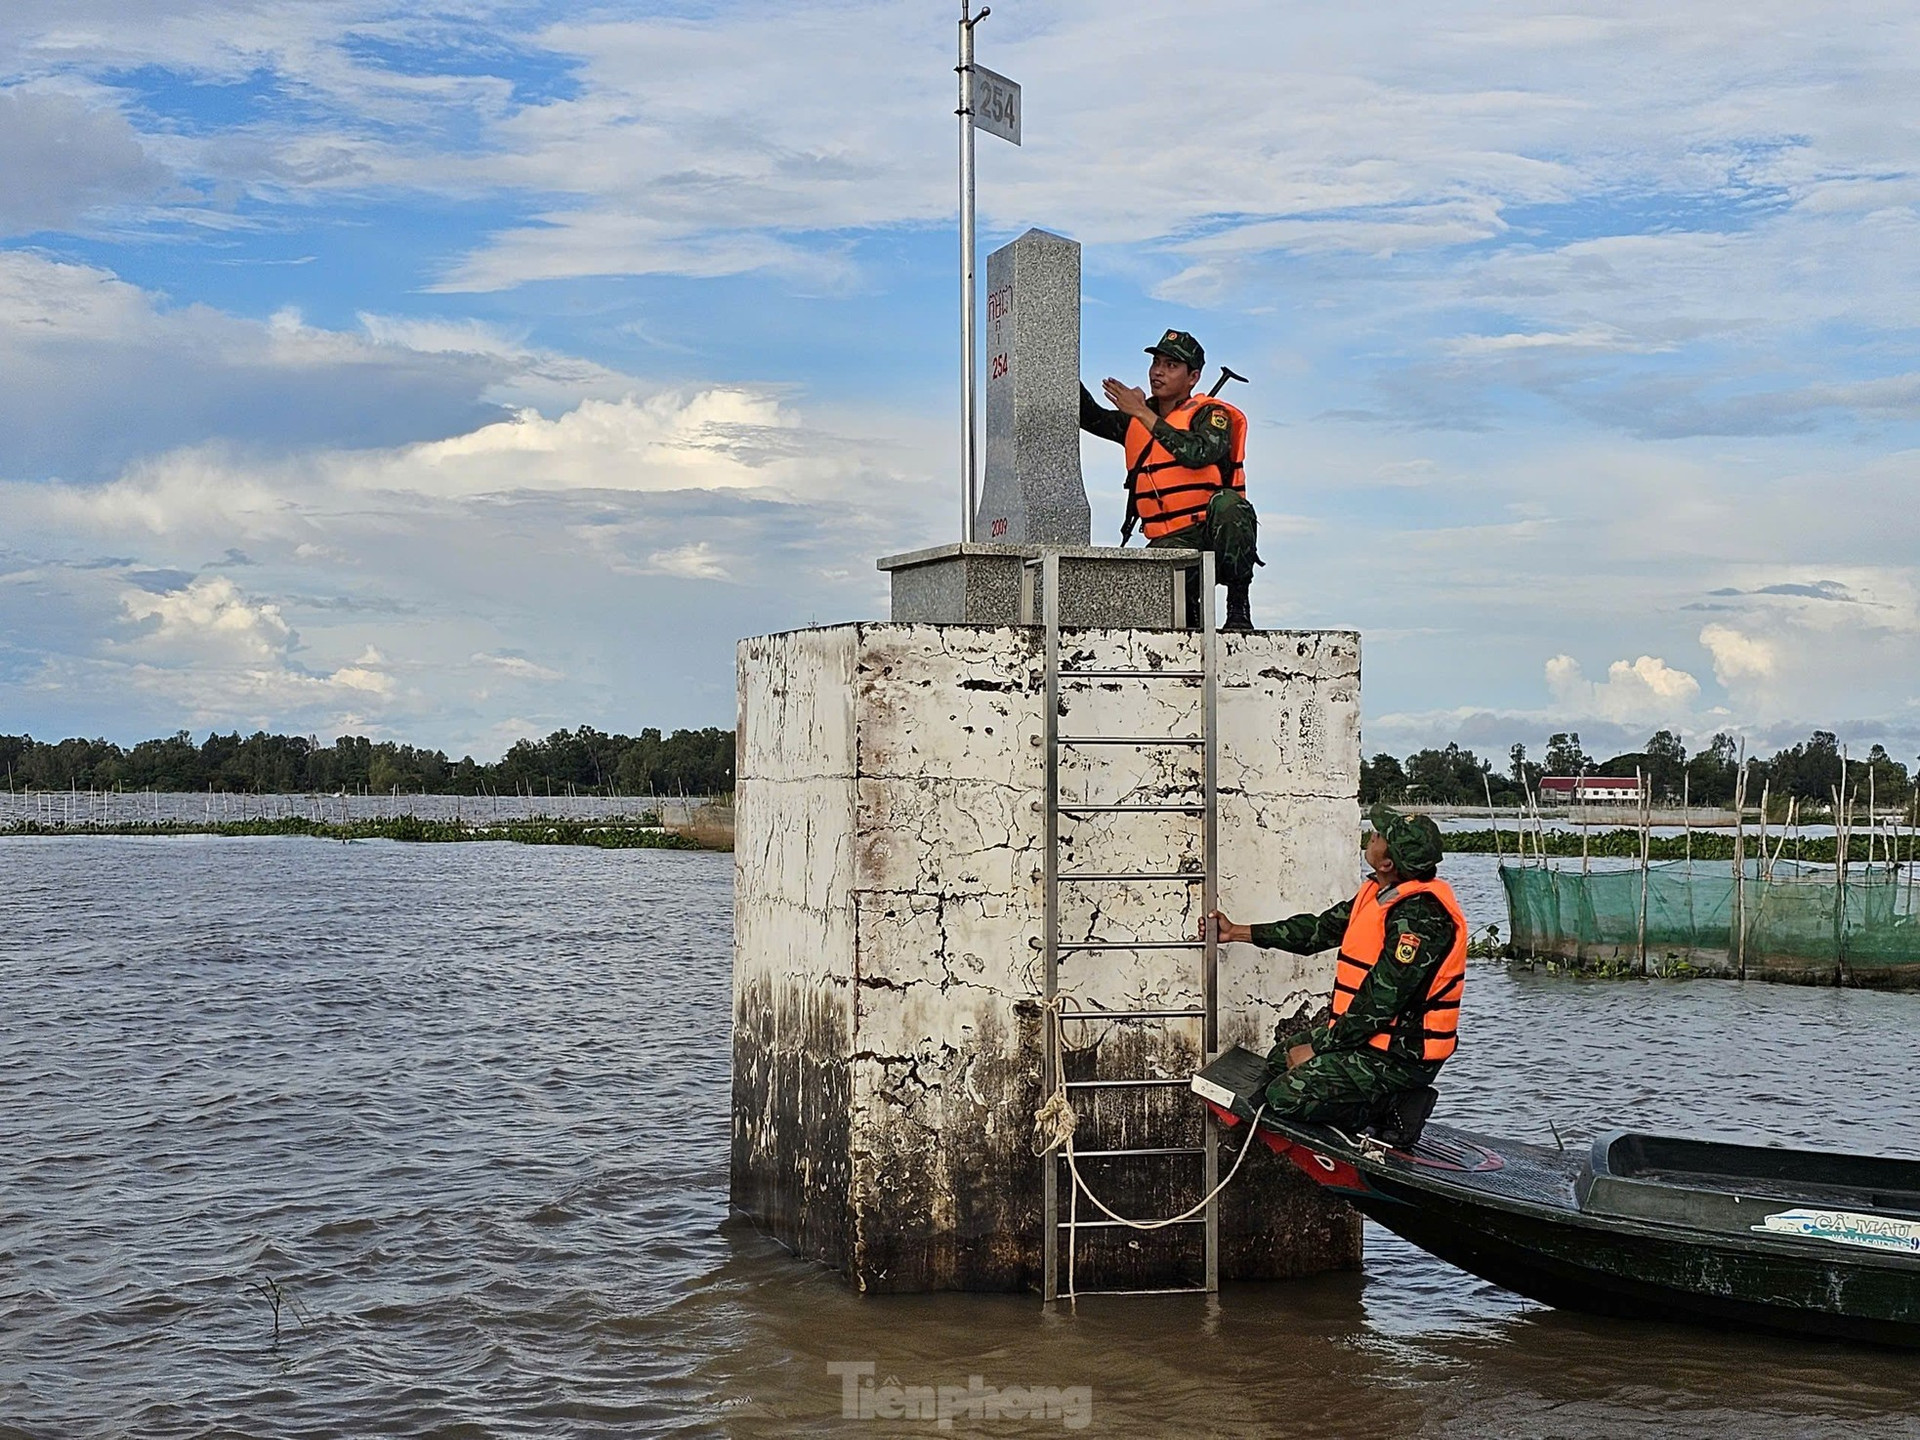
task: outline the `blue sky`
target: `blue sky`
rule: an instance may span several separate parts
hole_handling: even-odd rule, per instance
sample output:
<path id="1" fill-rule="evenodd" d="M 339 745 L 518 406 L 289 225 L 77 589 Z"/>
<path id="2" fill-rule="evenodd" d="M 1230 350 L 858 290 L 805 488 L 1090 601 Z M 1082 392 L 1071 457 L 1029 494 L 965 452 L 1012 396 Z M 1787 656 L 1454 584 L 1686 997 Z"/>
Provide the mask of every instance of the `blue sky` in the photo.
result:
<path id="1" fill-rule="evenodd" d="M 611 729 L 731 723 L 733 642 L 744 634 L 885 613 L 876 555 L 953 538 L 953 16 L 947 3 L 606 5 L 12 0 L 0 34 L 0 730 L 121 738 L 207 726 L 388 734 L 491 757 L 517 736 L 584 721 Z M 1137 5 L 1119 27 L 1109 6 L 1008 0 L 980 30 L 981 59 L 1026 86 L 1025 146 L 980 142 L 983 242 L 1041 224 L 1085 244 L 1084 369 L 1139 378 L 1143 338 L 1180 325 L 1242 373 L 1267 558 L 1254 598 L 1261 624 L 1362 628 L 1369 749 L 1460 739 L 1487 750 L 1577 727 L 1595 749 L 1638 744 L 1654 726 L 1788 742 L 1817 725 L 1920 752 L 1920 489 L 1920 17 L 1903 5 L 1684 4 Z M 1089 441 L 1084 462 L 1099 537 L 1119 522 L 1116 456 Z"/>

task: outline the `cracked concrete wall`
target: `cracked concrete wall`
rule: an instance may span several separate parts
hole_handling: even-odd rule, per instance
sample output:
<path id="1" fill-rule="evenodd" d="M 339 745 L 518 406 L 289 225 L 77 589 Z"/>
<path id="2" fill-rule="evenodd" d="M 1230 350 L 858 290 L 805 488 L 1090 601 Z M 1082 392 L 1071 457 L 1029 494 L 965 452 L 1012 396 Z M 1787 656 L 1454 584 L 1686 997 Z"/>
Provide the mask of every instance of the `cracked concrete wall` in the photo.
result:
<path id="1" fill-rule="evenodd" d="M 1037 630 L 875 623 L 752 640 L 742 646 L 736 1033 L 758 1034 L 760 1008 L 797 944 L 817 951 L 822 982 L 846 997 L 847 1044 L 831 1026 L 802 1027 L 816 1060 L 845 1066 L 845 1216 L 831 1223 L 741 1201 L 794 1188 L 751 1178 L 781 1152 L 777 1144 L 742 1152 L 742 1136 L 777 1132 L 802 1099 L 735 1082 L 735 1202 L 784 1240 L 837 1265 L 864 1289 L 1019 1288 L 1038 1285 L 1040 1164 L 1028 1147 L 1040 1081 L 1042 870 L 1042 660 Z M 1219 702 L 1222 903 L 1237 918 L 1265 919 L 1326 905 L 1352 892 L 1357 872 L 1358 638 L 1348 632 L 1224 635 Z M 1223 1210 L 1223 1262 L 1230 1276 L 1290 1275 L 1358 1262 L 1358 1223 L 1265 1152 L 1253 1158 Z M 1228 946 L 1219 964 L 1222 1042 L 1266 1046 L 1277 1019 L 1321 1003 L 1331 983 L 1331 961 Z M 1198 923 L 1199 886 L 1171 882 L 1076 885 L 1062 894 L 1063 939 L 1183 938 Z M 1166 736 L 1197 733 L 1199 687 L 1179 681 L 1067 681 L 1061 693 L 1061 733 Z M 1198 821 L 1136 814 L 1063 822 L 1062 869 L 1194 870 L 1201 862 Z M 1066 956 L 1061 980 L 1079 1008 L 1175 1008 L 1200 1001 L 1195 951 Z M 1143 745 L 1071 751 L 1061 771 L 1061 795 L 1086 802 L 1197 799 L 1197 750 Z M 1064 1039 L 1074 1075 L 1187 1074 L 1197 1062 L 1197 1025 L 1073 1021 Z M 794 894 L 818 895 L 823 876 L 766 873 L 814 860 L 763 831 L 793 828 L 812 763 L 836 800 L 851 790 L 847 860 L 834 852 L 829 928 L 795 915 Z M 1198 1106 L 1179 1091 L 1105 1096 L 1081 1106 L 1084 1147 L 1191 1143 L 1199 1134 Z M 1171 631 L 1072 631 L 1063 663 L 1070 668 L 1197 668 L 1198 638 Z M 1126 1214 L 1168 1214 L 1196 1198 L 1197 1160 L 1186 1173 L 1167 1161 L 1091 1162 L 1090 1180 Z M 1197 1262 L 1198 1231 L 1164 1246 L 1096 1243 L 1081 1250 L 1083 1283 L 1179 1278 Z M 790 732 L 830 713 L 827 736 L 809 743 Z M 827 706 L 824 696 L 845 683 L 847 710 Z M 799 1236 L 833 1233 L 832 1254 Z M 743 1124 L 743 1095 L 764 1111 Z M 809 1197 L 833 1205 L 839 1189 Z"/>
<path id="2" fill-rule="evenodd" d="M 732 1203 L 800 1253 L 843 1268 L 849 1257 L 850 1058 L 853 1045 L 855 715 L 853 682 L 858 636 L 853 626 L 745 640 L 737 649 L 735 960 L 730 1190 Z"/>

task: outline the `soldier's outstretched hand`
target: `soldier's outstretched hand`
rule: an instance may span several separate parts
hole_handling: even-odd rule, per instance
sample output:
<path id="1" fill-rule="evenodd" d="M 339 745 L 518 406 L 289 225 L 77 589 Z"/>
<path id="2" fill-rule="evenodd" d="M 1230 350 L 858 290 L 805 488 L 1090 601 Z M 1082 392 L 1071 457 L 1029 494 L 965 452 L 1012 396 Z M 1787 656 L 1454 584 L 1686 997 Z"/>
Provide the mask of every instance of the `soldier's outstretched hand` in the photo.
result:
<path id="1" fill-rule="evenodd" d="M 1115 378 L 1109 377 L 1102 382 L 1104 393 L 1111 404 L 1122 413 L 1148 424 L 1157 418 L 1148 405 L 1145 392 L 1138 387 L 1127 385 Z"/>
<path id="2" fill-rule="evenodd" d="M 1239 942 L 1249 942 L 1251 938 L 1251 926 L 1233 922 L 1221 911 L 1215 910 L 1209 918 L 1216 924 L 1215 937 L 1220 943 Z M 1202 940 L 1206 939 L 1206 920 L 1201 920 L 1197 937 Z"/>

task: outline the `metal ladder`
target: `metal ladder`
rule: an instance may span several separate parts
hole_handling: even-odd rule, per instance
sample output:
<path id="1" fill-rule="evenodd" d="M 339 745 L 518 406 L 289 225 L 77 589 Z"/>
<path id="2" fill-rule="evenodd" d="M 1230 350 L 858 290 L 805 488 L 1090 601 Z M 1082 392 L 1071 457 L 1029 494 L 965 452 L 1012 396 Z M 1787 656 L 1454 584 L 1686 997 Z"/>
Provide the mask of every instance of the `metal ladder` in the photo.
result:
<path id="1" fill-rule="evenodd" d="M 1211 924 L 1204 926 L 1205 939 L 1150 937 L 1116 941 L 1062 941 L 1059 932 L 1062 884 L 1187 883 L 1201 886 L 1201 916 L 1211 916 L 1218 899 L 1217 771 L 1217 647 L 1214 555 L 1202 551 L 1198 560 L 1201 583 L 1200 669 L 1061 669 L 1060 559 L 1051 553 L 1026 563 L 1038 576 L 1038 608 L 1045 635 L 1044 704 L 1044 915 L 1042 939 L 1044 997 L 1050 1008 L 1058 1001 L 1060 957 L 1074 953 L 1153 950 L 1193 952 L 1200 964 L 1201 1006 L 1175 1009 L 1066 1010 L 1044 1032 L 1043 1094 L 1052 1095 L 1062 1079 L 1061 1026 L 1074 1021 L 1199 1022 L 1202 1065 L 1217 1053 L 1217 944 Z M 1202 867 L 1199 871 L 1143 872 L 1060 869 L 1061 817 L 1117 813 L 1155 813 L 1201 821 Z M 1200 803 L 1062 803 L 1059 790 L 1062 751 L 1113 745 L 1144 747 L 1197 747 L 1202 755 Z M 1130 736 L 1060 733 L 1059 706 L 1062 682 L 1120 679 L 1200 685 L 1200 728 L 1196 735 Z M 1125 1228 L 1109 1218 L 1062 1220 L 1059 1208 L 1065 1147 L 1057 1147 L 1043 1159 L 1043 1301 L 1058 1300 L 1062 1234 L 1071 1260 L 1080 1230 Z M 1210 1114 L 1202 1117 L 1203 1143 L 1198 1146 L 1142 1146 L 1075 1152 L 1079 1160 L 1137 1156 L 1192 1157 L 1201 1161 L 1201 1195 L 1211 1194 L 1218 1182 L 1218 1127 Z M 1218 1199 L 1184 1225 L 1204 1225 L 1204 1284 L 1161 1288 L 1078 1290 L 1078 1294 L 1217 1293 L 1219 1265 Z M 1186 1078 L 1126 1076 L 1064 1081 L 1069 1093 L 1187 1087 Z M 1176 625 L 1184 626 L 1185 570 L 1174 571 Z"/>

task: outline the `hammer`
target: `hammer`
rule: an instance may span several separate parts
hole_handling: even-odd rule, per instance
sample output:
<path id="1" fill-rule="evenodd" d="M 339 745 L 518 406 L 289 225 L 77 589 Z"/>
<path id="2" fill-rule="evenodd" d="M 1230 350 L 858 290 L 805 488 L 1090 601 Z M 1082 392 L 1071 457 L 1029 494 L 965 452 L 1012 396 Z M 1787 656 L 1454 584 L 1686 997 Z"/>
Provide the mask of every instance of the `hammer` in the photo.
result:
<path id="1" fill-rule="evenodd" d="M 1220 375 L 1208 393 L 1209 398 L 1217 397 L 1229 381 L 1237 381 L 1243 383 L 1250 383 L 1249 378 L 1234 371 L 1222 365 Z"/>

